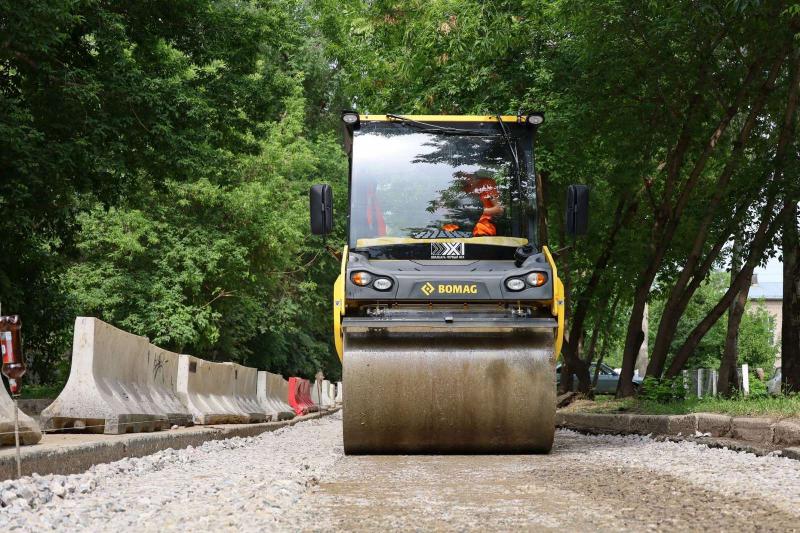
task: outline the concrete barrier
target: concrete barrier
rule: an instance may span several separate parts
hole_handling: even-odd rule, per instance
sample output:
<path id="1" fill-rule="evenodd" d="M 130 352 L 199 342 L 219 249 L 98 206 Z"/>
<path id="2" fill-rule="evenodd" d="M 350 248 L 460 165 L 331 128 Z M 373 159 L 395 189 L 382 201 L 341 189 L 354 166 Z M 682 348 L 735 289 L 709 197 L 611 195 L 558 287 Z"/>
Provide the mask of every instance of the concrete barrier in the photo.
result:
<path id="1" fill-rule="evenodd" d="M 319 410 L 319 406 L 315 405 L 311 397 L 311 386 L 309 381 L 298 377 L 290 377 L 288 385 L 288 402 L 297 415 L 302 415 Z"/>
<path id="2" fill-rule="evenodd" d="M 177 378 L 180 355 L 169 351 L 149 343 L 148 354 L 148 364 L 151 369 L 148 375 L 150 391 L 155 400 L 167 417 L 171 425 L 185 426 L 192 425 L 192 415 L 179 399 L 177 392 Z"/>
<path id="3" fill-rule="evenodd" d="M 190 355 L 180 354 L 177 383 L 177 395 L 192 415 L 195 424 L 250 423 L 250 416 L 238 404 L 235 393 L 236 389 L 235 367 L 231 364 L 209 362 Z"/>
<path id="4" fill-rule="evenodd" d="M 20 410 L 24 411 L 28 415 L 32 417 L 36 416 L 37 418 L 41 413 L 41 412 L 53 402 L 53 398 L 41 398 L 39 399 L 18 399 L 17 401 Z"/>
<path id="5" fill-rule="evenodd" d="M 72 363 L 68 380 L 64 390 L 41 414 L 44 429 L 72 428 L 111 434 L 165 429 L 170 426 L 169 419 L 151 393 L 151 363 L 148 359 L 149 339 L 125 332 L 92 317 L 77 317 L 75 324 Z"/>
<path id="6" fill-rule="evenodd" d="M 328 396 L 330 400 L 330 406 L 335 408 L 336 404 L 336 387 L 335 383 L 330 383 L 329 381 L 328 386 Z"/>
<path id="7" fill-rule="evenodd" d="M 279 405 L 284 409 L 293 412 L 292 406 L 288 403 L 289 391 L 289 382 L 280 375 L 276 375 L 275 382 L 276 389 L 278 393 L 277 395 L 280 399 Z"/>
<path id="8" fill-rule="evenodd" d="M 311 382 L 308 380 L 302 380 L 300 388 L 301 394 L 304 401 L 308 406 L 308 412 L 315 412 L 320 410 L 320 406 L 314 402 L 311 396 Z"/>
<path id="9" fill-rule="evenodd" d="M 248 422 L 253 423 L 263 422 L 271 419 L 271 415 L 267 414 L 265 409 L 261 406 L 258 400 L 258 394 L 257 379 L 258 369 L 247 367 L 231 362 L 227 362 L 222 364 L 233 366 L 234 372 L 234 381 L 233 394 L 237 407 L 248 415 Z"/>
<path id="10" fill-rule="evenodd" d="M 335 400 L 336 404 L 337 404 L 341 405 L 343 401 L 343 389 L 342 382 L 337 382 L 336 389 Z"/>
<path id="11" fill-rule="evenodd" d="M 5 445 L 15 445 L 15 424 L 14 401 L 9 395 L 4 386 L 0 382 L 0 444 Z M 18 412 L 18 420 L 20 440 L 19 441 L 21 445 L 29 445 L 38 443 L 42 439 L 42 434 L 39 426 L 33 419 L 20 409 Z"/>
<path id="12" fill-rule="evenodd" d="M 321 408 L 327 409 L 336 406 L 330 394 L 329 387 L 330 389 L 330 382 L 326 380 L 311 382 L 311 398 L 315 404 Z"/>
<path id="13" fill-rule="evenodd" d="M 293 408 L 286 402 L 288 396 L 286 383 L 282 376 L 264 371 L 258 371 L 258 397 L 259 403 L 266 412 L 271 415 L 272 420 L 285 420 L 293 418 L 295 415 Z"/>

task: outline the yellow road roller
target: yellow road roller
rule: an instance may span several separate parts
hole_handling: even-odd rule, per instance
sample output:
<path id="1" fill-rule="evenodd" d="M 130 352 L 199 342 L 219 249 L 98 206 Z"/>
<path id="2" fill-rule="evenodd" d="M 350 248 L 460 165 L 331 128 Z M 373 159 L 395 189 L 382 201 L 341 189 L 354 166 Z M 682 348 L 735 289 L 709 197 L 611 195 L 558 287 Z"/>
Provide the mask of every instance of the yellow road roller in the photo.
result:
<path id="1" fill-rule="evenodd" d="M 561 349 L 564 326 L 564 290 L 551 252 L 536 239 L 539 221 L 533 140 L 545 117 L 540 113 L 501 116 L 373 115 L 345 112 L 342 116 L 349 167 L 347 240 L 333 294 L 333 325 L 335 346 L 343 365 L 343 425 L 345 453 L 547 453 L 553 445 L 555 407 L 555 364 Z M 330 185 L 314 185 L 310 192 L 311 233 L 324 236 L 333 228 L 332 191 Z M 588 217 L 588 188 L 573 184 L 567 193 L 566 228 L 573 234 L 585 233 Z"/>

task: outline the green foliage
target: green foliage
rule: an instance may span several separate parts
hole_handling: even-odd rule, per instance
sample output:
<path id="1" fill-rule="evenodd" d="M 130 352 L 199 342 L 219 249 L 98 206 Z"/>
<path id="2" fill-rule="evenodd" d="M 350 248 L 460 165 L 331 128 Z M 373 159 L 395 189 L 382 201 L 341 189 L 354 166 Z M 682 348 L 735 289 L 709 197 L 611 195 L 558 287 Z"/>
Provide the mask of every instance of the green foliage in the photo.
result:
<path id="1" fill-rule="evenodd" d="M 749 397 L 754 398 L 765 398 L 769 397 L 767 386 L 765 381 L 761 381 L 756 374 L 752 369 L 749 373 Z"/>
<path id="2" fill-rule="evenodd" d="M 685 264 L 716 190 L 717 178 L 738 146 L 735 134 L 761 91 L 744 83 L 753 57 L 783 49 L 796 29 L 797 6 L 750 0 L 716 0 L 636 3 L 599 0 L 433 0 L 365 1 L 357 0 L 154 0 L 121 3 L 104 0 L 45 0 L 29 4 L 0 0 L 0 236 L 0 291 L 4 312 L 20 312 L 34 376 L 47 383 L 64 379 L 74 315 L 91 313 L 173 349 L 309 376 L 320 367 L 335 378 L 340 367 L 331 349 L 329 293 L 339 266 L 308 233 L 305 191 L 313 181 L 334 184 L 337 214 L 346 211 L 346 164 L 335 133 L 339 109 L 403 113 L 507 113 L 542 109 L 548 116 L 536 139 L 548 238 L 567 288 L 570 313 L 585 303 L 584 341 L 599 329 L 598 355 L 618 367 L 630 313 L 635 287 L 654 287 L 649 328 L 656 332 L 664 298 Z M 746 139 L 700 255 L 711 253 L 714 239 L 727 242 L 731 233 L 745 236 L 761 211 L 788 86 L 788 67 L 783 66 L 752 133 Z M 770 317 L 750 302 L 740 332 L 740 361 L 769 369 L 775 354 Z M 693 168 L 725 110 L 744 87 L 742 110 L 715 143 L 660 258 L 656 246 L 667 228 L 660 218 L 674 212 Z M 564 191 L 571 182 L 591 185 L 592 210 L 589 236 L 578 241 L 564 235 Z M 672 340 L 671 355 L 720 297 L 728 280 L 715 275 L 693 296 Z M 705 335 L 688 366 L 717 366 L 724 342 L 724 318 Z M 668 161 L 681 134 L 686 136 L 685 166 L 670 183 Z M 343 222 L 329 241 L 335 248 L 343 243 Z M 708 258 L 719 269 L 727 260 L 725 251 Z M 764 78 L 773 59 L 767 55 L 756 72 Z M 671 384 L 650 385 L 661 396 Z"/>
<path id="3" fill-rule="evenodd" d="M 662 402 L 649 399 L 634 398 L 618 399 L 604 398 L 585 406 L 586 411 L 597 412 L 623 412 L 647 414 L 681 414 L 707 412 L 728 414 L 734 416 L 752 416 L 795 417 L 800 416 L 800 395 L 795 394 L 788 396 L 771 396 L 751 395 L 746 397 L 738 396 L 732 398 L 712 397 L 705 397 L 701 399 L 690 397 L 682 401 Z"/>
<path id="4" fill-rule="evenodd" d="M 329 67 L 303 1 L 283 0 L 267 3 L 256 0 L 158 0 L 128 3 L 50 0 L 28 4 L 0 1 L 0 175 L 0 229 L 4 242 L 0 262 L 0 295 L 5 313 L 23 314 L 26 346 L 33 377 L 47 383 L 65 378 L 56 362 L 68 359 L 74 315 L 93 315 L 173 349 L 215 359 L 231 359 L 283 372 L 310 375 L 323 366 L 334 378 L 340 370 L 330 348 L 328 286 L 338 266 L 308 235 L 306 189 L 312 180 L 342 185 L 345 175 L 344 159 L 328 124 L 315 119 L 320 109 L 338 98 L 335 81 L 323 74 Z"/>
<path id="5" fill-rule="evenodd" d="M 740 326 L 738 343 L 740 362 L 749 364 L 751 368 L 762 368 L 768 371 L 773 368 L 775 360 L 780 347 L 774 342 L 774 336 L 777 325 L 774 317 L 767 311 L 762 302 L 758 301 L 749 301 L 746 306 L 746 311 Z"/>
<path id="6" fill-rule="evenodd" d="M 739 364 L 746 363 L 752 368 L 772 369 L 778 350 L 774 337 L 775 324 L 773 318 L 760 303 L 750 301 L 746 305 L 739 332 Z M 674 354 L 694 327 L 719 300 L 729 285 L 729 275 L 717 271 L 695 293 L 680 320 L 670 351 L 670 357 Z M 727 327 L 727 315 L 712 327 L 702 340 L 687 364 L 687 368 L 719 368 L 724 349 Z M 650 324 L 657 324 L 663 311 L 664 299 L 658 298 L 650 305 Z"/>
<path id="7" fill-rule="evenodd" d="M 687 397 L 686 385 L 682 375 L 673 379 L 663 379 L 659 380 L 649 376 L 644 379 L 640 390 L 639 397 L 644 401 L 663 403 L 678 401 L 682 401 Z"/>

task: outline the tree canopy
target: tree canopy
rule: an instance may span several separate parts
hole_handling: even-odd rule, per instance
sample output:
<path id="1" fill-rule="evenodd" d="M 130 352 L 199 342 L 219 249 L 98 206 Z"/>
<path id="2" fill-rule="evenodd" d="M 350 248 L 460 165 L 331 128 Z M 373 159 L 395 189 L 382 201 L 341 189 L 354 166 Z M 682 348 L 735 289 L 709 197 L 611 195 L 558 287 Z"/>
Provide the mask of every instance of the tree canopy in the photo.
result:
<path id="1" fill-rule="evenodd" d="M 590 360 L 619 349 L 623 374 L 620 395 L 631 394 L 646 305 L 651 304 L 649 376 L 669 377 L 713 352 L 721 357 L 719 339 L 741 330 L 739 358 L 766 361 L 752 339 L 768 337 L 758 311 L 734 312 L 755 268 L 771 256 L 796 257 L 797 205 L 800 195 L 797 113 L 800 73 L 800 5 L 797 1 L 725 0 L 646 2 L 627 0 L 411 0 L 366 2 L 359 0 L 152 0 L 124 4 L 99 0 L 47 0 L 26 5 L 0 0 L 0 230 L 4 240 L 0 264 L 2 309 L 25 315 L 27 345 L 41 380 L 51 380 L 68 347 L 71 321 L 76 314 L 93 314 L 173 349 L 308 375 L 321 368 L 335 376 L 340 371 L 331 347 L 328 294 L 339 264 L 308 231 L 306 189 L 313 182 L 332 183 L 340 209 L 346 198 L 346 159 L 339 145 L 338 114 L 344 107 L 372 113 L 510 113 L 544 111 L 547 118 L 537 138 L 537 180 L 544 205 L 540 242 L 555 252 L 567 288 L 568 318 L 564 360 L 588 389 Z M 590 235 L 577 241 L 564 234 L 564 193 L 571 182 L 591 185 Z M 800 348 L 790 335 L 782 351 L 800 361 Z M 330 245 L 343 245 L 344 224 L 339 223 Z"/>

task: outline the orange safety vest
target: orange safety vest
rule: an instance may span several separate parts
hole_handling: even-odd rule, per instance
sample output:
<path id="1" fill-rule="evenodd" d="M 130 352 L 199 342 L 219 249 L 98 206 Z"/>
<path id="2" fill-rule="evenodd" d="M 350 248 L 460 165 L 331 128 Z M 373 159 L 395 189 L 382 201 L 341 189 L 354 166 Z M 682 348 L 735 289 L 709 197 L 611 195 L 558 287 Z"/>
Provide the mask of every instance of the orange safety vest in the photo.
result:
<path id="1" fill-rule="evenodd" d="M 374 188 L 368 191 L 367 196 L 367 207 L 366 214 L 368 227 L 376 231 L 376 236 L 386 236 L 386 229 L 385 220 L 383 216 L 382 211 L 379 207 L 378 200 L 376 196 Z"/>
<path id="2" fill-rule="evenodd" d="M 478 194 L 484 208 L 496 207 L 499 198 L 499 194 L 495 180 L 488 178 L 482 178 L 477 180 L 474 184 L 469 184 L 465 187 L 465 191 L 470 194 Z M 473 236 L 496 236 L 497 232 L 496 227 L 492 221 L 492 216 L 484 213 L 474 227 L 473 232 Z"/>

